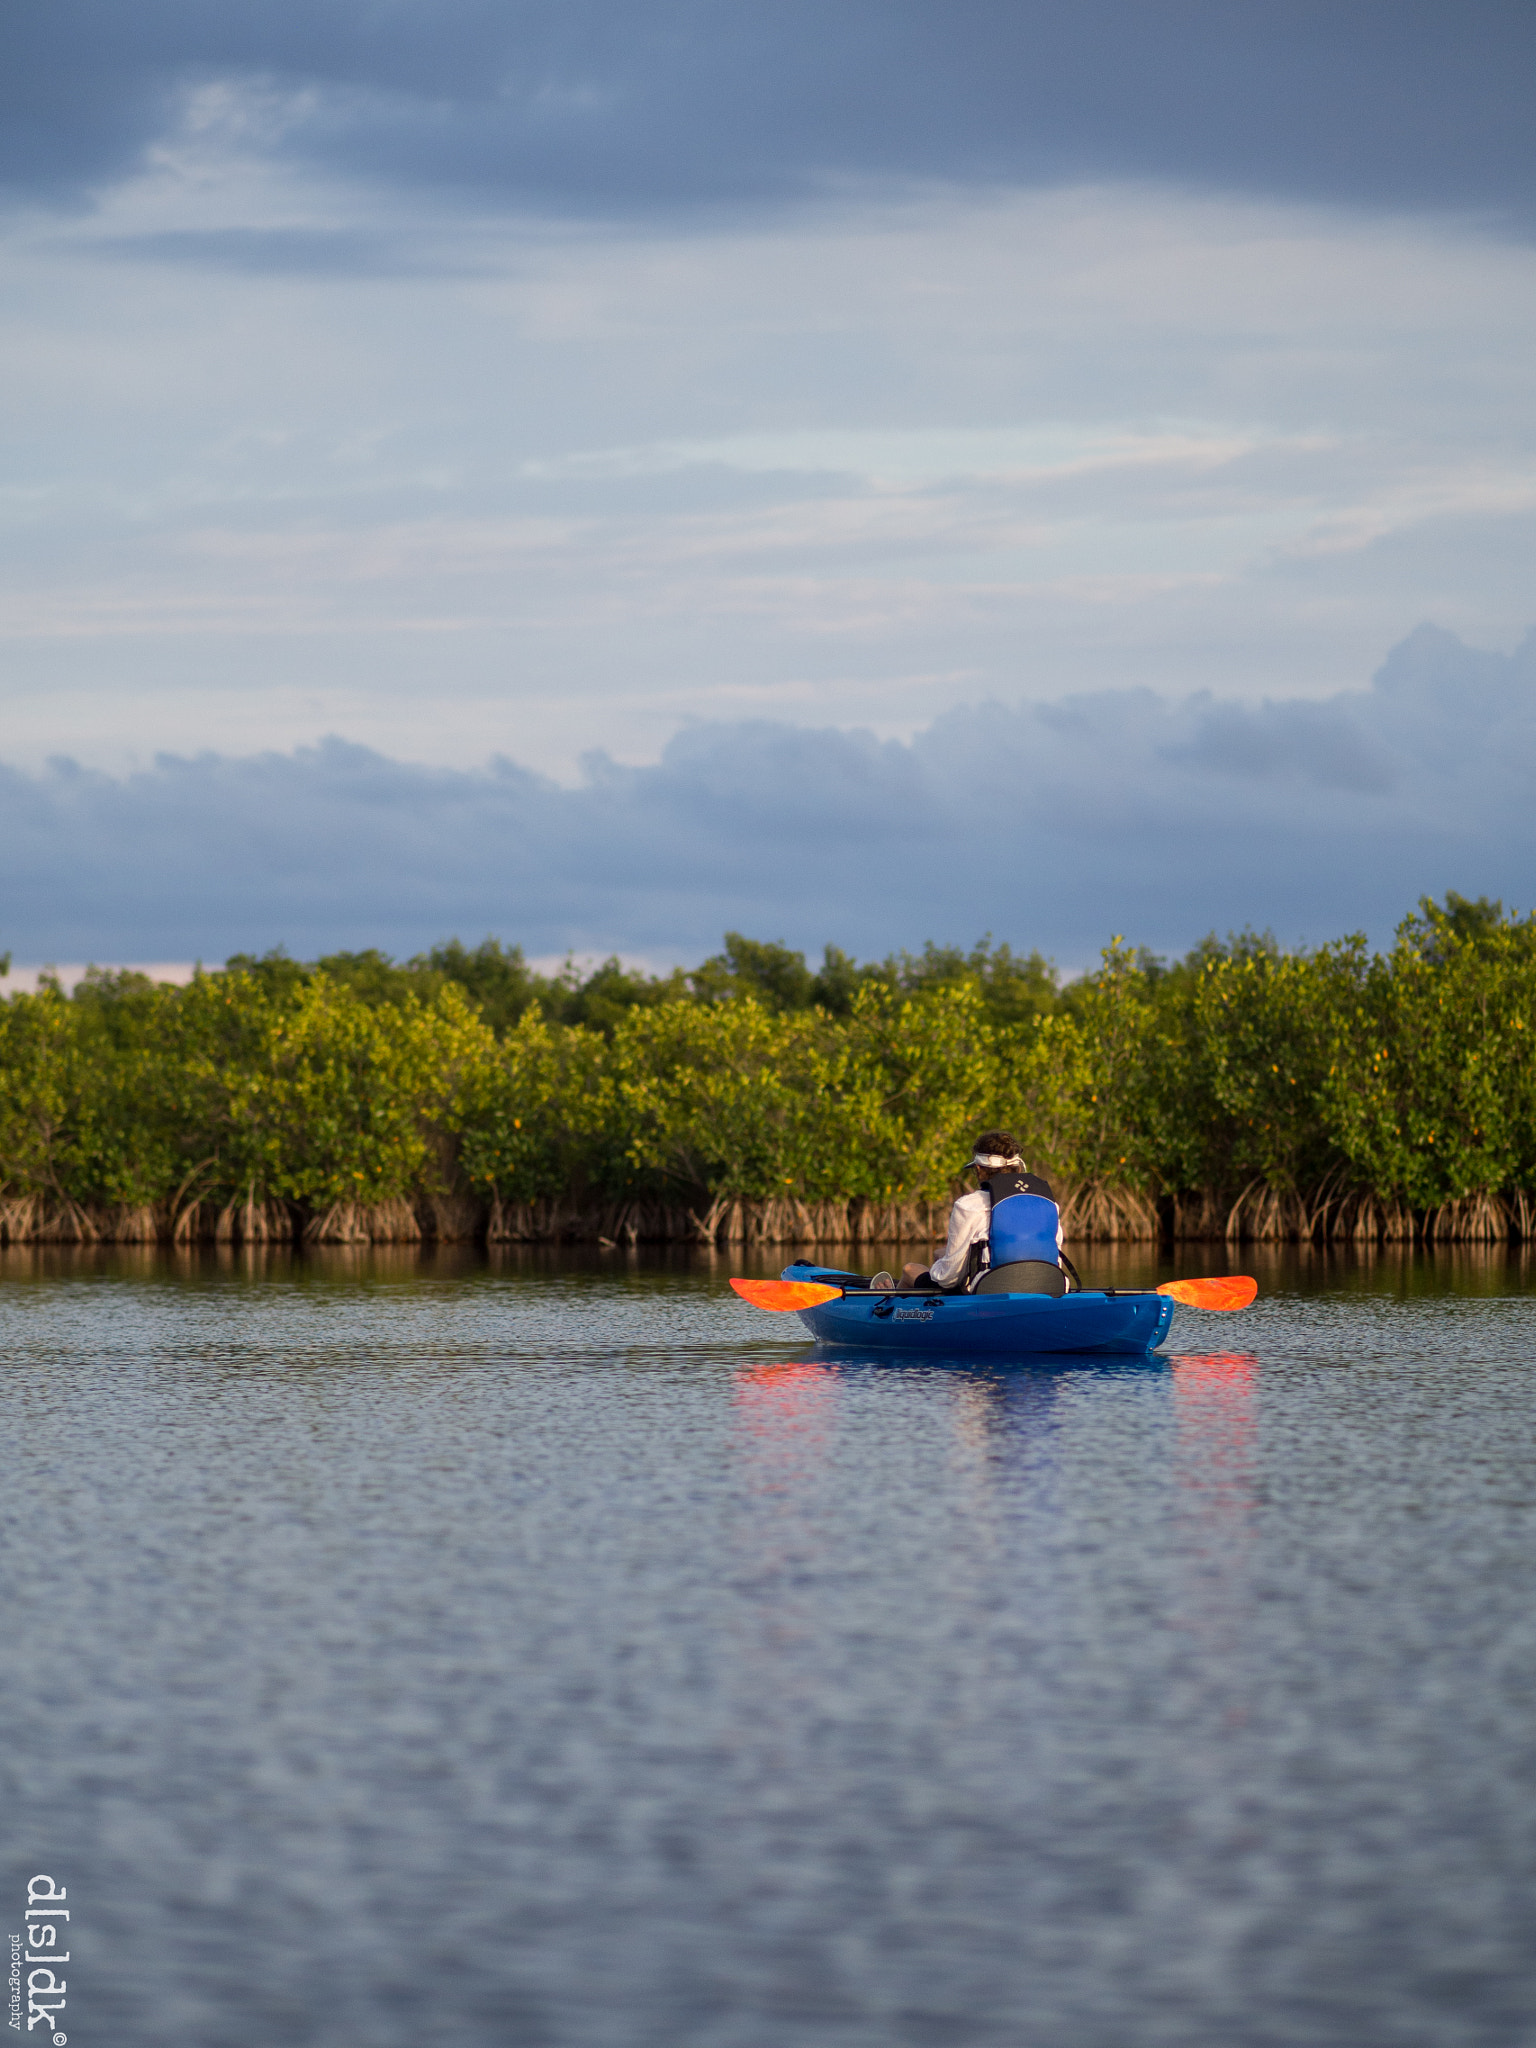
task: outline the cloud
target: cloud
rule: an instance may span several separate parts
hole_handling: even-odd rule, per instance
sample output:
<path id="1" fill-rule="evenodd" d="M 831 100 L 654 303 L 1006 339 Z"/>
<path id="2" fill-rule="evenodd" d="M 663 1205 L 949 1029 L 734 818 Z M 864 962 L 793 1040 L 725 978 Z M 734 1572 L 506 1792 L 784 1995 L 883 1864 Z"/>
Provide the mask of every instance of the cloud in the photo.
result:
<path id="1" fill-rule="evenodd" d="M 170 229 L 152 232 L 74 237 L 73 251 L 120 261 L 148 261 L 256 276 L 309 276 L 326 278 L 440 277 L 446 274 L 474 274 L 475 266 L 460 257 L 448 260 L 430 250 L 420 239 L 385 230 L 348 227 L 267 227 L 229 226 L 203 229 Z"/>
<path id="2" fill-rule="evenodd" d="M 835 9 L 789 0 L 769 7 L 688 0 L 421 0 L 384 9 L 366 0 L 144 0 L 130 9 L 94 0 L 9 7 L 0 36 L 0 180 L 25 193 L 78 197 L 166 152 L 222 148 L 399 186 L 456 190 L 493 205 L 610 218 L 689 209 L 781 205 L 851 181 L 938 180 L 1011 185 L 1128 177 L 1371 204 L 1488 209 L 1531 224 L 1536 182 L 1527 89 L 1536 50 L 1536 15 L 1505 0 L 1232 7 L 1227 0 L 948 0 L 850 0 Z"/>
<path id="3" fill-rule="evenodd" d="M 620 759 L 651 759 L 684 719 L 763 715 L 910 736 L 952 703 L 1143 685 L 1174 695 L 1321 697 L 1365 676 L 1382 648 L 1424 613 L 1485 644 L 1509 645 L 1528 620 L 1536 513 L 1536 251 L 1485 235 L 1115 189 L 1010 197 L 971 195 L 794 222 L 750 235 L 465 232 L 442 239 L 439 276 L 367 274 L 388 252 L 359 244 L 360 274 L 271 274 L 267 240 L 235 237 L 226 262 L 107 263 L 93 252 L 107 225 L 140 232 L 165 209 L 124 193 L 94 222 L 15 231 L 0 343 L 19 402 L 0 499 L 0 756 L 35 766 L 58 750 L 116 772 L 164 748 L 240 755 L 340 733 L 394 757 L 465 766 L 497 750 L 566 779 L 596 733 Z"/>
<path id="4" fill-rule="evenodd" d="M 1256 707 L 1236 704 L 1211 704 L 1197 713 L 1195 735 L 1188 743 L 1173 743 L 1162 750 L 1164 760 L 1250 780 L 1289 779 L 1324 790 L 1376 794 L 1392 789 L 1395 777 L 1387 751 L 1364 731 L 1355 707 L 1333 703 L 1268 701 Z"/>
<path id="5" fill-rule="evenodd" d="M 496 933 L 536 954 L 614 949 L 654 959 L 699 958 L 728 926 L 814 948 L 830 939 L 860 953 L 992 933 L 1080 966 L 1112 932 L 1177 951 L 1207 932 L 1252 924 L 1314 941 L 1364 927 L 1379 941 L 1420 893 L 1491 893 L 1524 905 L 1536 900 L 1536 631 L 1510 656 L 1482 653 L 1427 625 L 1394 650 L 1370 688 L 1308 705 L 1167 698 L 1151 691 L 1091 693 L 1040 705 L 981 704 L 944 717 L 909 743 L 766 722 L 700 724 L 677 733 L 656 765 L 627 768 L 597 752 L 573 789 L 501 760 L 475 772 L 419 767 L 336 739 L 286 755 L 162 757 L 151 770 L 119 779 L 57 760 L 41 775 L 0 769 L 5 830 L 1 943 L 22 960 L 222 957 L 283 942 L 298 955 L 375 943 L 404 954 L 446 935 Z"/>

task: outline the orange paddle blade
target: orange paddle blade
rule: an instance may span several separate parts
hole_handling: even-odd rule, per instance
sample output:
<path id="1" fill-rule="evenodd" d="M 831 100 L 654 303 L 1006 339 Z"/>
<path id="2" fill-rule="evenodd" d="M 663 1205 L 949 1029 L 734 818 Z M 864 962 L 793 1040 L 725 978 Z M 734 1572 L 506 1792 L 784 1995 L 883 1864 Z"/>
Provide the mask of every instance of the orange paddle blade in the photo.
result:
<path id="1" fill-rule="evenodd" d="M 1247 1276 L 1221 1276 L 1164 1283 L 1156 1291 L 1182 1304 L 1215 1311 L 1239 1310 L 1251 1305 L 1257 1294 L 1257 1281 Z"/>
<path id="2" fill-rule="evenodd" d="M 792 1311 L 812 1307 L 841 1297 L 844 1289 L 819 1283 L 775 1280 L 761 1280 L 732 1278 L 729 1283 L 738 1295 L 758 1308 L 770 1311 Z"/>

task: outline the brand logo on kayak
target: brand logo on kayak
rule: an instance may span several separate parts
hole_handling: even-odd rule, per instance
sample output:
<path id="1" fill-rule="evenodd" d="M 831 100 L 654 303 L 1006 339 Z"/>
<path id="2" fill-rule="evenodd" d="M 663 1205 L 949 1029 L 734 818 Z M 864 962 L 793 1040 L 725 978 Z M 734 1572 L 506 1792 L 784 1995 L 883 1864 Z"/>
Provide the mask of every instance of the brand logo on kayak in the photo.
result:
<path id="1" fill-rule="evenodd" d="M 912 1307 L 910 1308 L 897 1308 L 894 1312 L 893 1320 L 900 1321 L 922 1322 L 927 1323 L 933 1321 L 933 1309 Z"/>

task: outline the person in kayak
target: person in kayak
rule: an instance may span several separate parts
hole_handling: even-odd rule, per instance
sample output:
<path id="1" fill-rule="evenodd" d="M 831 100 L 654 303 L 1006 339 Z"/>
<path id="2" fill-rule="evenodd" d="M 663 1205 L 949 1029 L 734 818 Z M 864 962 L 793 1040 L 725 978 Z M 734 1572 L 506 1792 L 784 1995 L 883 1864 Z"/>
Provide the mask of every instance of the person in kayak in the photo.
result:
<path id="1" fill-rule="evenodd" d="M 1049 1182 L 1027 1170 L 1013 1135 L 1005 1130 L 986 1131 L 976 1140 L 968 1170 L 976 1171 L 980 1186 L 954 1200 L 944 1251 L 926 1267 L 911 1261 L 903 1269 L 900 1285 L 903 1289 L 935 1292 L 988 1291 L 987 1274 L 995 1270 L 996 1284 L 1021 1291 L 1065 1292 L 1071 1268 L 1061 1250 L 1061 1220 Z M 1005 1227 L 1000 1217 L 996 1246 L 993 1242 L 993 1209 L 1017 1196 L 1035 1198 L 1009 1210 Z"/>

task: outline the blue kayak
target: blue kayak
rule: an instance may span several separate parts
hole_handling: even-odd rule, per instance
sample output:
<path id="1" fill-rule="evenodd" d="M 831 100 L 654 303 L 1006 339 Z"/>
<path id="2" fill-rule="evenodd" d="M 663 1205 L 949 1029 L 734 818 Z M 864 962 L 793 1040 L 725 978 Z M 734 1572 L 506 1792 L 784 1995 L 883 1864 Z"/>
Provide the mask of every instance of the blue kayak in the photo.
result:
<path id="1" fill-rule="evenodd" d="M 822 1345 L 948 1355 L 1013 1356 L 1058 1353 L 1100 1353 L 1145 1355 L 1162 1342 L 1171 1325 L 1175 1302 L 1154 1292 L 1085 1290 L 1060 1296 L 1026 1293 L 947 1294 L 869 1290 L 866 1282 L 840 1270 L 799 1263 L 784 1269 L 782 1279 L 844 1286 L 843 1296 L 795 1312 Z"/>

